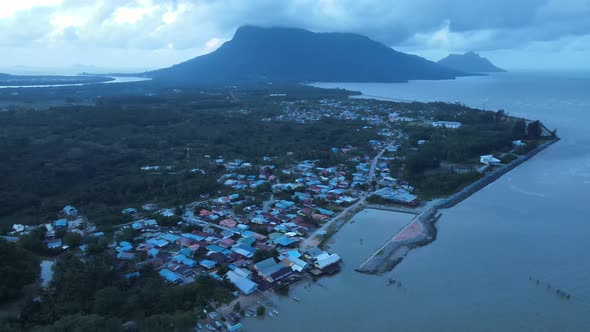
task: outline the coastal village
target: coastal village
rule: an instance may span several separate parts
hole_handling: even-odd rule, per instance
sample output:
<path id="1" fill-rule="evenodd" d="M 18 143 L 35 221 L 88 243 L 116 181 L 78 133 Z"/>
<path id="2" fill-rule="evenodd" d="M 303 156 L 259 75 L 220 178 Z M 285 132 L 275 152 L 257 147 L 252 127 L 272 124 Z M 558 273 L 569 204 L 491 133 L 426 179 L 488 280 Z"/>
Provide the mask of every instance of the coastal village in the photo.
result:
<path id="1" fill-rule="evenodd" d="M 380 139 L 370 140 L 364 147 L 334 146 L 330 152 L 335 161 L 315 160 L 291 161 L 290 152 L 285 151 L 286 157 L 268 156 L 258 163 L 221 156 L 206 156 L 210 166 L 224 170 L 216 180 L 222 189 L 181 206 L 161 206 L 156 202 L 147 202 L 141 206 L 130 206 L 121 211 L 121 224 L 113 226 L 114 234 L 108 246 L 119 262 L 117 268 L 126 279 L 141 278 L 142 267 L 150 266 L 169 284 L 184 284 L 194 282 L 197 277 L 206 275 L 218 280 L 228 280 L 235 288 L 235 302 L 247 303 L 247 297 L 255 297 L 268 291 L 286 294 L 289 285 L 305 279 L 314 280 L 322 276 L 339 273 L 341 257 L 323 246 L 330 235 L 326 226 L 336 220 L 349 217 L 351 211 L 363 208 L 371 197 L 404 209 L 412 209 L 429 203 L 420 200 L 411 183 L 398 178 L 399 172 L 391 168 L 392 162 L 405 159 L 397 152 L 409 139 L 402 127 L 408 125 L 457 130 L 463 123 L 450 121 L 435 121 L 431 112 L 401 110 L 383 107 L 359 100 L 324 100 L 311 105 L 305 101 L 277 101 L 285 111 L 260 121 L 293 121 L 301 123 L 327 118 L 366 122 L 365 129 L 377 130 Z M 59 213 L 59 218 L 44 224 L 47 249 L 74 251 L 82 256 L 87 255 L 87 246 L 82 244 L 77 248 L 70 247 L 62 238 L 68 233 L 77 233 L 83 238 L 103 238 L 109 235 L 101 231 L 74 206 L 67 205 Z M 234 331 L 241 329 L 240 318 L 258 314 L 252 307 L 242 306 L 242 310 L 222 310 L 221 306 L 213 304 L 205 319 L 199 320 L 197 328 Z M 471 165 L 451 165 L 454 172 L 476 171 L 482 173 L 502 164 L 503 155 L 486 154 L 480 157 L 479 163 Z M 139 170 L 147 176 L 172 170 L 168 165 L 145 165 Z M 19 236 L 30 230 L 30 226 L 14 225 L 11 236 Z M 190 171 L 208 175 L 209 169 L 194 168 Z M 519 140 L 513 142 L 515 150 L 527 144 Z M 265 313 L 270 316 L 280 314 L 276 309 Z M 426 140 L 418 140 L 414 145 L 422 146 Z M 120 234 L 127 234 L 126 240 L 120 240 Z"/>

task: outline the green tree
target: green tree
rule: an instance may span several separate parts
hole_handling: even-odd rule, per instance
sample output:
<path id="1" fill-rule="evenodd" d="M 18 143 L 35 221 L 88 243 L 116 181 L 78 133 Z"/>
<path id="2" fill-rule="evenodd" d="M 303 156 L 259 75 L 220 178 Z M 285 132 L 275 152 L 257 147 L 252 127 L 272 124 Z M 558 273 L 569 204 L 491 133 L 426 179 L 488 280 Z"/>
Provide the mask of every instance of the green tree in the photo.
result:
<path id="1" fill-rule="evenodd" d="M 266 311 L 266 308 L 264 306 L 260 305 L 259 305 L 256 310 L 257 317 L 258 316 L 264 316 Z"/>
<path id="2" fill-rule="evenodd" d="M 117 288 L 112 286 L 107 287 L 97 291 L 94 296 L 93 311 L 103 316 L 119 316 L 122 314 L 122 310 L 125 303 L 125 294 Z"/>
<path id="3" fill-rule="evenodd" d="M 532 122 L 528 124 L 527 129 L 527 135 L 529 139 L 537 139 L 541 136 L 542 132 L 542 127 L 540 121 L 537 120 Z"/>
<path id="4" fill-rule="evenodd" d="M 64 235 L 64 236 L 62 240 L 64 244 L 65 244 L 73 248 L 80 246 L 82 242 L 82 238 L 80 234 L 76 232 L 69 232 Z"/>
<path id="5" fill-rule="evenodd" d="M 115 332 L 123 330 L 121 323 L 118 319 L 101 317 L 101 316 L 93 314 L 89 315 L 79 314 L 69 315 L 61 318 L 53 324 L 44 329 L 36 331 L 61 332 L 90 332 L 111 331 Z"/>
<path id="6" fill-rule="evenodd" d="M 257 250 L 254 254 L 252 259 L 253 263 L 257 263 L 271 257 L 277 258 L 279 254 L 277 250 L 273 248 L 272 249 L 264 250 L 266 249 Z"/>
<path id="7" fill-rule="evenodd" d="M 45 232 L 42 227 L 37 227 L 29 232 L 29 234 L 24 235 L 19 238 L 18 243 L 21 247 L 26 249 L 35 253 L 42 254 L 46 253 L 48 250 L 46 246 L 43 241 Z"/>
<path id="8" fill-rule="evenodd" d="M 0 262 L 3 262 L 0 265 L 0 302 L 5 300 L 14 298 L 20 295 L 24 286 L 35 281 L 40 271 L 39 262 L 37 258 L 30 252 L 22 248 L 15 244 L 0 238 Z"/>
<path id="9" fill-rule="evenodd" d="M 526 122 L 523 120 L 519 120 L 514 123 L 512 130 L 512 137 L 515 141 L 516 140 L 524 138 L 526 129 Z"/>

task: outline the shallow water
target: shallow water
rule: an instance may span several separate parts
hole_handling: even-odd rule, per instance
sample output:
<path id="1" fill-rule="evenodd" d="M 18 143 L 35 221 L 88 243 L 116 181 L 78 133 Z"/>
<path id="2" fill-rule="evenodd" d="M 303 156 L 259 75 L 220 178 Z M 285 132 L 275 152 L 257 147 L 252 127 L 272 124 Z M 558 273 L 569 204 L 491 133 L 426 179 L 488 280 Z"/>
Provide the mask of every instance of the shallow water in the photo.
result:
<path id="1" fill-rule="evenodd" d="M 590 74 L 583 72 L 516 72 L 446 81 L 416 81 L 404 84 L 317 84 L 323 87 L 340 87 L 360 91 L 368 95 L 423 101 L 441 100 L 462 102 L 469 106 L 490 109 L 504 109 L 510 114 L 541 120 L 550 128 L 556 127 L 562 140 L 456 206 L 443 212 L 438 224 L 438 239 L 428 246 L 412 251 L 392 274 L 404 283 L 402 288 L 385 287 L 387 276 L 368 276 L 354 272 L 355 265 L 367 256 L 352 235 L 371 233 L 364 242 L 367 247 L 378 248 L 396 227 L 382 224 L 390 218 L 387 212 L 373 220 L 378 224 L 367 228 L 358 228 L 362 223 L 347 224 L 337 235 L 333 249 L 341 254 L 345 262 L 341 274 L 320 281 L 325 287 L 315 286 L 309 291 L 301 285 L 292 291 L 303 300 L 299 303 L 289 300 L 279 301 L 281 314 L 271 319 L 244 321 L 247 331 L 566 331 L 590 331 L 590 258 L 590 222 L 590 130 Z M 573 294 L 569 302 L 555 295 L 556 286 Z M 551 283 L 552 289 L 537 285 L 530 277 Z"/>

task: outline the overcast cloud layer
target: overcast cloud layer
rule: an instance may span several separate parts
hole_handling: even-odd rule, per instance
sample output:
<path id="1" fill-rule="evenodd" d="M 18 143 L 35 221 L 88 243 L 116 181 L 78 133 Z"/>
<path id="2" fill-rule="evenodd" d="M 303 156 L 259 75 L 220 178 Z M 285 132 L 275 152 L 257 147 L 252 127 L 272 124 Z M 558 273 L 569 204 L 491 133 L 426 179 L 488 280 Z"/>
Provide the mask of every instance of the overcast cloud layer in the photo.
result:
<path id="1" fill-rule="evenodd" d="M 236 28 L 245 24 L 268 26 L 278 25 L 300 27 L 319 32 L 343 31 L 363 34 L 402 51 L 416 53 L 435 61 L 451 52 L 478 51 L 494 60 L 498 65 L 510 68 L 589 68 L 590 48 L 590 0 L 350 0 L 0 0 L 0 46 L 4 54 L 0 59 L 0 69 L 18 65 L 37 67 L 64 67 L 76 64 L 93 65 L 105 68 L 131 69 L 156 68 L 166 66 L 212 51 L 224 41 L 231 39 Z"/>

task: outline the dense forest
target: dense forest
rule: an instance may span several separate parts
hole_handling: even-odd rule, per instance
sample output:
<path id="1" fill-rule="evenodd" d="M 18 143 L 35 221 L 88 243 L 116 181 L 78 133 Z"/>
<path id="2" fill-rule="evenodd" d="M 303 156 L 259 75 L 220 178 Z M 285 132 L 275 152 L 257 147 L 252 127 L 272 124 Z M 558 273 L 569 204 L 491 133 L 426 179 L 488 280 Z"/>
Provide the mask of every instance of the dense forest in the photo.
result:
<path id="1" fill-rule="evenodd" d="M 0 223 L 5 229 L 14 223 L 35 224 L 52 217 L 66 204 L 74 204 L 98 223 L 113 223 L 112 216 L 122 208 L 152 201 L 174 204 L 187 203 L 197 199 L 199 194 L 215 192 L 218 187 L 215 174 L 220 171 L 213 165 L 212 158 L 241 158 L 253 162 L 260 161 L 263 156 L 286 156 L 287 152 L 292 152 L 295 159 L 326 158 L 333 144 L 359 146 L 376 137 L 373 129 L 356 131 L 365 125 L 360 121 L 342 121 L 329 119 L 306 123 L 260 121 L 262 117 L 281 111 L 273 100 L 251 97 L 244 102 L 231 102 L 227 94 L 207 94 L 199 93 L 190 96 L 183 94 L 177 97 L 115 96 L 100 98 L 95 106 L 64 106 L 42 111 L 15 109 L 0 113 L 0 172 L 5 175 L 0 191 Z M 140 166 L 161 166 L 161 171 L 154 172 L 141 171 Z M 196 168 L 207 170 L 207 175 L 189 171 Z"/>
<path id="2" fill-rule="evenodd" d="M 61 255 L 55 263 L 53 278 L 48 286 L 39 291 L 42 302 L 29 298 L 21 312 L 20 317 L 0 324 L 1 331 L 119 331 L 123 329 L 122 324 L 130 320 L 135 320 L 141 331 L 170 331 L 171 325 L 178 330 L 190 330 L 198 318 L 204 315 L 202 310 L 207 307 L 211 301 L 224 302 L 232 298 L 233 286 L 226 281 L 218 281 L 209 276 L 198 276 L 195 282 L 180 286 L 169 285 L 147 265 L 141 272 L 141 278 L 127 277 L 120 275 L 113 267 L 117 265 L 116 258 L 107 252 L 87 257 L 83 260 L 69 253 Z"/>
<path id="3" fill-rule="evenodd" d="M 494 112 L 471 110 L 459 104 L 453 104 L 433 103 L 439 107 L 435 114 L 436 121 L 457 121 L 463 125 L 458 129 L 437 128 L 429 126 L 403 125 L 403 130 L 408 136 L 408 140 L 399 151 L 399 155 L 405 158 L 403 177 L 409 181 L 417 190 L 420 197 L 427 199 L 443 196 L 453 193 L 482 176 L 476 171 L 458 173 L 441 169 L 442 162 L 459 166 L 466 165 L 471 168 L 479 163 L 479 156 L 487 154 L 503 155 L 514 149 L 513 140 L 525 140 L 527 144 L 524 152 L 537 146 L 542 133 L 542 124 L 538 121 L 534 121 L 527 124 L 524 120 L 507 116 L 503 110 Z M 391 166 L 394 169 L 400 169 L 400 161 L 394 161 Z"/>

